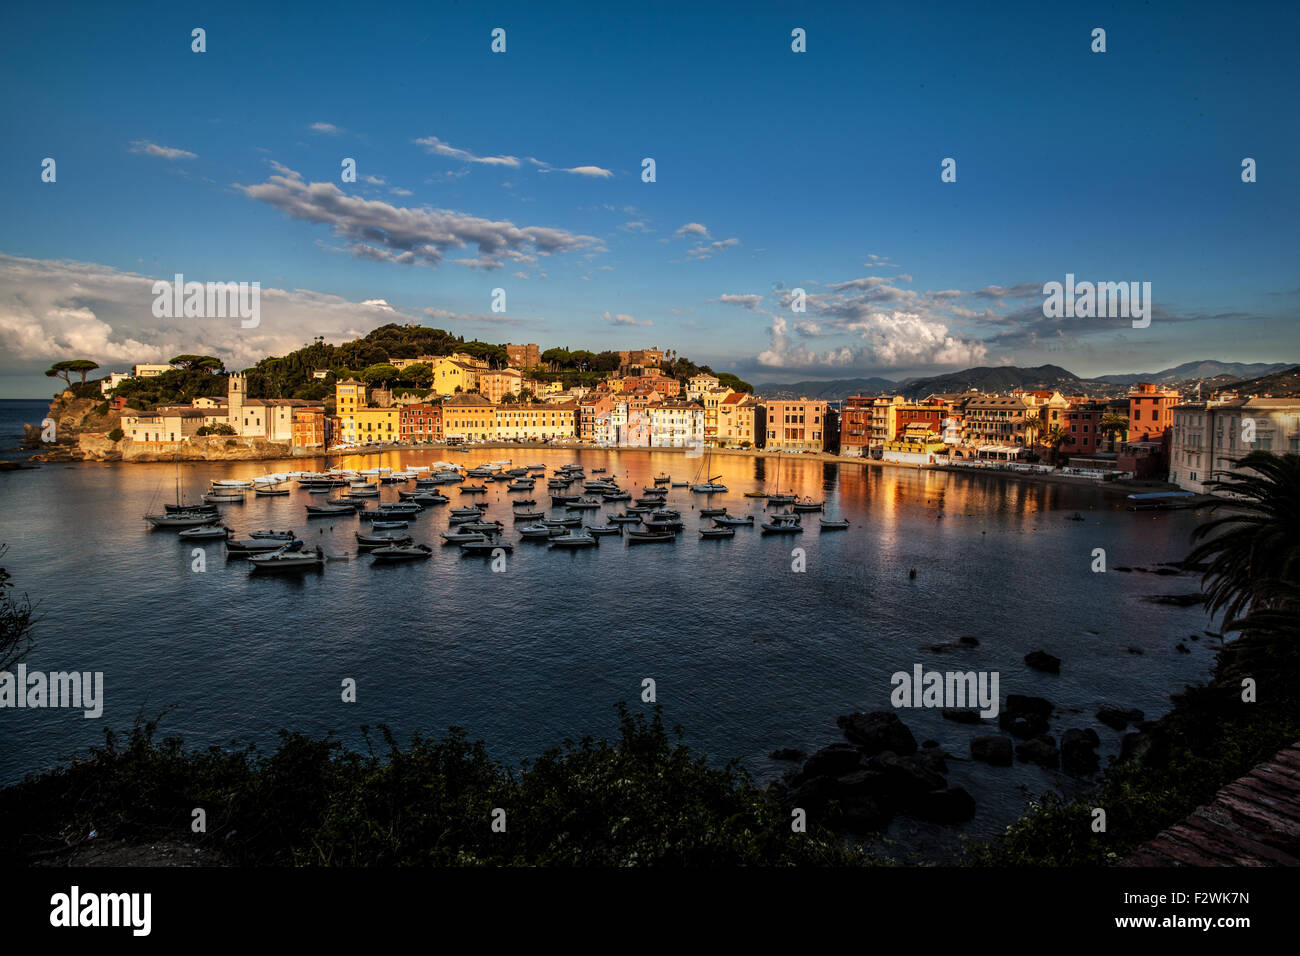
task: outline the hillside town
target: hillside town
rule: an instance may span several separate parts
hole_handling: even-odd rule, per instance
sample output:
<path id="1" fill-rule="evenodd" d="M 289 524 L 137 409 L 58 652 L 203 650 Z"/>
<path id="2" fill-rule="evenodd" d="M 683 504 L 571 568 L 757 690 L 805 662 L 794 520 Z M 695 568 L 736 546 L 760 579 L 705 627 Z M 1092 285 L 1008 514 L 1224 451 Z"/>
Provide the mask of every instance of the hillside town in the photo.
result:
<path id="1" fill-rule="evenodd" d="M 139 447 L 161 450 L 211 435 L 281 444 L 293 455 L 384 445 L 454 445 L 499 442 L 565 443 L 606 448 L 755 449 L 773 452 L 823 454 L 905 465 L 1065 473 L 1082 477 L 1166 480 L 1184 490 L 1204 493 L 1206 479 L 1249 451 L 1300 451 L 1300 399 L 1249 396 L 1224 389 L 1207 399 L 1150 383 L 1136 383 L 1123 398 L 1098 398 L 1056 390 L 1014 389 L 1004 394 L 936 393 L 912 400 L 899 395 L 854 395 L 841 400 L 765 399 L 704 372 L 682 379 L 668 373 L 663 349 L 619 350 L 618 364 L 591 387 L 546 379 L 544 357 L 536 344 L 509 344 L 504 368 L 467 352 L 390 359 L 396 374 L 429 383 L 424 389 L 392 389 L 338 369 L 315 369 L 311 376 L 333 393 L 322 400 L 249 397 L 245 372 L 228 373 L 225 397 L 197 397 L 187 404 L 137 410 L 113 392 L 125 381 L 164 375 L 172 365 L 143 364 L 102 379 L 101 389 L 120 416 L 122 437 Z"/>

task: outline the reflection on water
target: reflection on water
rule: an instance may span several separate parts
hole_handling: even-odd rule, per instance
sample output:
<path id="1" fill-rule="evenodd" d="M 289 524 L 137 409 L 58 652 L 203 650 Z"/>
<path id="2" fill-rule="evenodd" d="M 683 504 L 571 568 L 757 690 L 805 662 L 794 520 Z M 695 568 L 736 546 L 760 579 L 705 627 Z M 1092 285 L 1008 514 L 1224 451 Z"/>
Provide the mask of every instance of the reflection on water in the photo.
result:
<path id="1" fill-rule="evenodd" d="M 267 745 L 281 727 L 309 733 L 334 731 L 355 744 L 359 725 L 387 722 L 399 733 L 461 725 L 503 759 L 517 761 L 565 738 L 614 733 L 613 702 L 638 702 L 642 678 L 654 677 L 667 720 L 685 726 L 689 742 L 718 759 L 740 756 L 759 780 L 785 769 L 766 755 L 779 746 L 820 747 L 837 739 L 836 714 L 889 707 L 890 674 L 914 666 L 999 671 L 1002 692 L 1046 695 L 1064 711 L 1052 729 L 1090 725 L 1100 703 L 1139 707 L 1154 716 L 1168 708 L 1168 694 L 1208 673 L 1210 640 L 1191 641 L 1192 655 L 1178 654 L 1173 645 L 1211 626 L 1200 610 L 1153 605 L 1143 595 L 1196 591 L 1194 578 L 1089 571 L 1092 549 L 1105 548 L 1111 568 L 1182 559 L 1196 513 L 1132 514 L 1094 488 L 804 459 L 716 455 L 703 462 L 668 452 L 489 449 L 462 455 L 440 450 L 353 456 L 346 467 L 418 467 L 444 458 L 468 465 L 507 457 L 524 464 L 603 466 L 633 493 L 663 472 L 682 482 L 708 470 L 730 488 L 710 498 L 677 487 L 668 500 L 685 514 L 687 530 L 673 546 L 630 547 L 615 537 L 574 553 L 519 542 L 504 574 L 438 545 L 448 509 L 431 509 L 414 521 L 413 536 L 437 548 L 431 561 L 378 568 L 363 556 L 300 578 L 250 578 L 245 562 L 226 562 L 220 543 L 203 545 L 208 571 L 192 572 L 192 549 L 167 531 L 150 532 L 140 516 L 174 497 L 175 466 L 82 464 L 0 475 L 7 565 L 44 613 L 31 668 L 105 671 L 105 717 L 96 722 L 66 711 L 0 711 L 0 780 L 10 781 L 99 741 L 103 730 L 173 706 L 162 727 L 196 745 L 251 739 Z M 826 502 L 826 513 L 851 520 L 850 531 L 820 534 L 815 513 L 793 540 L 740 529 L 733 540 L 699 540 L 695 512 L 706 500 L 738 514 L 765 514 L 768 503 L 742 494 L 778 490 Z M 1034 767 L 996 769 L 953 760 L 950 782 L 968 787 L 980 804 L 968 833 L 995 833 L 1021 810 L 1025 794 L 1067 782 Z M 303 505 L 324 500 L 296 489 L 290 497 L 250 498 L 223 511 L 233 529 L 296 528 L 311 546 L 355 554 L 356 518 L 306 521 Z M 179 473 L 191 501 L 215 478 L 249 478 L 279 469 L 321 466 L 308 463 L 185 463 Z M 957 755 L 984 729 L 945 722 L 933 710 L 903 713 L 919 740 L 934 738 Z M 1064 659 L 1060 676 L 1030 672 L 1021 659 L 1038 648 Z M 940 657 L 922 648 L 966 633 L 979 637 L 980 648 Z M 507 490 L 494 482 L 485 496 L 514 539 Z M 340 681 L 358 682 L 358 703 L 341 703 Z M 1118 735 L 1099 726 L 1104 753 L 1117 753 Z M 792 571 L 794 549 L 803 549 L 807 572 Z M 548 508 L 549 492 L 541 481 L 531 496 Z"/>

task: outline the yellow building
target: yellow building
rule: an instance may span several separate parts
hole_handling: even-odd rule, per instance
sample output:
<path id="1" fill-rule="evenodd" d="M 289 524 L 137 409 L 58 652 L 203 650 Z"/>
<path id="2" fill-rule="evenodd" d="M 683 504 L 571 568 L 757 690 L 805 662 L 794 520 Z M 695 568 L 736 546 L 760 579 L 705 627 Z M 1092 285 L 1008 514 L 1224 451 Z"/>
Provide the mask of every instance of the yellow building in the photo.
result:
<path id="1" fill-rule="evenodd" d="M 479 387 L 479 375 L 482 370 L 452 357 L 438 358 L 433 365 L 433 377 L 432 386 L 439 395 L 455 395 L 458 387 L 462 393 Z"/>
<path id="2" fill-rule="evenodd" d="M 442 403 L 443 433 L 447 441 L 458 438 L 462 440 L 490 440 L 496 436 L 496 405 L 479 394 L 460 393 L 449 398 Z"/>
<path id="3" fill-rule="evenodd" d="M 738 446 L 748 443 L 751 448 L 757 444 L 757 436 L 761 430 L 757 422 L 757 412 L 760 404 L 750 395 L 732 392 L 720 403 L 716 411 L 715 444 L 721 447 Z M 708 421 L 706 417 L 706 436 L 708 432 Z"/>
<path id="4" fill-rule="evenodd" d="M 336 383 L 335 391 L 336 407 L 335 412 L 339 425 L 338 439 L 343 443 L 384 442 L 396 442 L 400 434 L 400 409 L 393 407 L 371 407 L 366 404 L 366 386 L 353 378 Z"/>
<path id="5" fill-rule="evenodd" d="M 705 411 L 704 432 L 704 440 L 707 445 L 716 446 L 719 442 L 718 437 L 719 415 L 720 405 L 732 394 L 731 389 L 725 387 L 709 388 L 702 392 L 698 399 Z"/>
<path id="6" fill-rule="evenodd" d="M 577 406 L 573 404 L 551 404 L 547 405 L 509 404 L 495 408 L 495 438 L 529 440 L 568 439 L 576 436 Z"/>
<path id="7" fill-rule="evenodd" d="M 518 369 L 507 368 L 503 370 L 480 372 L 478 376 L 478 386 L 480 394 L 494 403 L 500 403 L 506 395 L 513 395 L 518 397 L 522 389 L 523 375 Z"/>

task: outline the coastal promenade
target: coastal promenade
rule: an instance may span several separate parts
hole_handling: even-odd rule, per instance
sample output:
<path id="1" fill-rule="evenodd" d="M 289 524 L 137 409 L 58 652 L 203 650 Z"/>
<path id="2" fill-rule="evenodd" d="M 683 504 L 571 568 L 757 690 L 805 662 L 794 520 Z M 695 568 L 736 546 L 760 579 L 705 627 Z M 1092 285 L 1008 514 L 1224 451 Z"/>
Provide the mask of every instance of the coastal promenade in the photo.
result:
<path id="1" fill-rule="evenodd" d="M 1144 845 L 1120 865 L 1134 867 L 1300 866 L 1300 742 L 1281 751 L 1272 759 L 1220 790 L 1211 803 L 1200 808 Z"/>

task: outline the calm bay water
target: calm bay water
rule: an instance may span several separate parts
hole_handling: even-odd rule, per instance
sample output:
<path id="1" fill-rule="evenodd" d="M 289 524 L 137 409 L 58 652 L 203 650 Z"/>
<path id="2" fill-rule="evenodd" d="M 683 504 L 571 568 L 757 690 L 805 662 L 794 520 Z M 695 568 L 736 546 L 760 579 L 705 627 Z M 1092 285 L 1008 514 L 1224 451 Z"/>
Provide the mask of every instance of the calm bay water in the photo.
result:
<path id="1" fill-rule="evenodd" d="M 1139 707 L 1151 718 L 1169 709 L 1169 694 L 1208 675 L 1215 641 L 1187 639 L 1213 626 L 1201 609 L 1150 605 L 1142 596 L 1196 591 L 1196 577 L 1090 571 L 1093 548 L 1104 548 L 1111 568 L 1182 559 L 1198 513 L 1132 514 L 1097 489 L 807 460 L 718 456 L 708 469 L 731 489 L 711 499 L 737 514 L 765 512 L 765 502 L 741 494 L 763 486 L 827 500 L 827 513 L 851 520 L 849 532 L 819 533 L 814 514 L 796 539 L 739 528 L 734 540 L 698 540 L 704 496 L 673 488 L 668 502 L 683 511 L 687 529 L 675 544 L 629 547 L 616 537 L 574 553 L 518 541 L 506 573 L 491 573 L 489 561 L 438 547 L 448 508 L 430 508 L 412 524 L 415 539 L 437 549 L 428 562 L 379 567 L 354 552 L 359 519 L 306 521 L 304 506 L 327 498 L 302 492 L 221 507 L 235 531 L 293 527 L 311 545 L 355 556 L 300 578 L 250 578 L 246 562 L 225 560 L 221 543 L 206 544 L 207 572 L 192 573 L 190 547 L 169 531 L 151 531 L 141 516 L 175 497 L 174 465 L 58 465 L 0 475 L 0 540 L 10 546 L 3 563 L 43 613 L 29 669 L 104 671 L 107 698 L 102 720 L 87 720 L 77 711 L 0 710 L 0 783 L 46 768 L 101 740 L 104 726 L 127 729 L 135 716 L 171 709 L 161 726 L 195 746 L 251 740 L 271 747 L 280 728 L 359 742 L 358 726 L 387 722 L 401 735 L 459 725 L 511 764 L 565 739 L 616 733 L 615 701 L 640 709 L 641 680 L 652 676 L 668 723 L 684 725 L 689 743 L 720 761 L 737 756 L 762 781 L 789 767 L 767 759 L 776 746 L 816 748 L 841 739 L 833 718 L 849 711 L 888 708 L 892 672 L 925 668 L 999 671 L 1002 692 L 1045 695 L 1065 711 L 1051 730 L 1093 725 L 1103 739 L 1102 755 L 1117 753 L 1119 736 L 1092 719 L 1100 703 Z M 346 467 L 425 465 L 448 456 L 469 465 L 512 456 L 515 464 L 603 466 L 633 493 L 661 473 L 692 480 L 700 463 L 675 452 L 490 449 L 457 456 L 441 451 L 352 457 Z M 1026 793 L 1070 785 L 1069 779 L 1028 765 L 997 769 L 953 759 L 948 780 L 969 788 L 980 808 L 962 833 L 992 835 L 1022 812 Z M 196 500 L 212 478 L 247 477 L 315 463 L 190 463 L 179 468 L 188 501 Z M 932 710 L 900 711 L 918 739 L 935 738 L 952 754 L 966 756 L 970 737 L 995 730 L 952 724 Z M 489 482 L 489 515 L 502 518 L 513 541 L 508 500 L 532 496 L 548 508 L 550 494 L 541 480 L 532 495 L 513 495 Z M 1065 661 L 1059 677 L 1029 671 L 1021 658 L 1041 647 Z M 891 834 L 913 844 L 954 834 L 899 819 Z M 967 634 L 980 638 L 980 648 L 939 655 L 922 649 Z M 342 704 L 339 683 L 350 676 L 358 682 L 358 703 Z M 795 546 L 806 550 L 806 573 L 790 571 Z M 451 487 L 452 506 L 471 501 Z"/>

